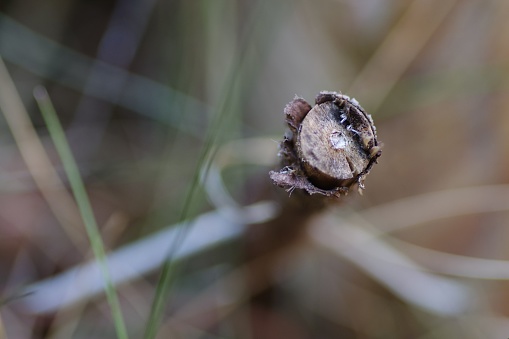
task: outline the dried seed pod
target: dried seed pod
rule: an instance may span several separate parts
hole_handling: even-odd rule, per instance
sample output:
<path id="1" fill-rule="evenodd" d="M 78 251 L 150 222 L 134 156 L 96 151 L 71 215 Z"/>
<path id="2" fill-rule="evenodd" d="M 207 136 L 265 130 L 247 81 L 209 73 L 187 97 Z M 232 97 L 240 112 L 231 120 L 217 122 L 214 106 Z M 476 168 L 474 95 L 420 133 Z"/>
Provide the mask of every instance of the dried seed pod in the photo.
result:
<path id="1" fill-rule="evenodd" d="M 377 139 L 375 127 L 371 118 L 362 108 L 356 100 L 335 92 L 320 92 L 315 99 L 316 104 L 313 108 L 301 98 L 297 97 L 285 107 L 286 120 L 291 132 L 286 135 L 280 146 L 280 155 L 284 168 L 278 172 L 272 171 L 270 175 L 274 183 L 291 191 L 296 188 L 305 190 L 310 194 L 320 194 L 337 197 L 343 194 L 347 194 L 352 186 L 357 184 L 360 189 L 364 188 L 363 181 L 373 165 L 381 154 L 381 148 Z"/>

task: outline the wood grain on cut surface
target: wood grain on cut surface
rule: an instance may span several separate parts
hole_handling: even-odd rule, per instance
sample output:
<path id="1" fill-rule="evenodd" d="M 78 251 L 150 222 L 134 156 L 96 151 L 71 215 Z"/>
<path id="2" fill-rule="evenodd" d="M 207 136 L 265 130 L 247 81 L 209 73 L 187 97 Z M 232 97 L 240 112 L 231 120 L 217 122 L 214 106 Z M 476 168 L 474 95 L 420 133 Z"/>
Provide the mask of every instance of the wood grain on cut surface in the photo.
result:
<path id="1" fill-rule="evenodd" d="M 338 198 L 348 193 L 352 187 L 356 186 L 360 190 L 364 189 L 364 180 L 381 154 L 381 148 L 377 140 L 375 127 L 370 115 L 365 112 L 356 100 L 337 92 L 321 91 L 315 99 L 315 106 L 311 107 L 304 99 L 296 96 L 285 108 L 286 121 L 290 131 L 286 133 L 280 145 L 279 154 L 283 168 L 278 171 L 270 171 L 270 177 L 276 185 L 286 188 L 290 193 L 297 189 L 301 189 L 312 195 L 317 194 Z"/>
<path id="2" fill-rule="evenodd" d="M 314 107 L 306 116 L 301 125 L 298 141 L 298 148 L 299 154 L 302 159 L 303 167 L 311 182 L 323 189 L 328 189 L 349 184 L 360 173 L 366 168 L 369 162 L 368 156 L 361 146 L 355 133 L 348 129 L 341 116 L 344 112 L 332 102 L 325 102 Z"/>

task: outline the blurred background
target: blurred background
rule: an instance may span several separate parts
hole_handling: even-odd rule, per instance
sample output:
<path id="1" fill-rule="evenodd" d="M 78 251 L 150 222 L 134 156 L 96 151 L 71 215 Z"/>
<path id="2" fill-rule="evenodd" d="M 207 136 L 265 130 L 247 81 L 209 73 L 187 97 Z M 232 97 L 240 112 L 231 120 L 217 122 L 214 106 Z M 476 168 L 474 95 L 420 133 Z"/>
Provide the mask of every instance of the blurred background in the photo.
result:
<path id="1" fill-rule="evenodd" d="M 112 315 L 104 296 L 92 288 L 88 270 L 71 284 L 75 298 L 67 303 L 57 277 L 94 259 L 65 171 L 32 92 L 37 85 L 46 87 L 83 177 L 107 253 L 130 249 L 122 265 L 139 265 L 135 259 L 145 258 L 131 277 L 113 277 L 130 338 L 143 337 L 163 260 L 168 250 L 178 262 L 158 331 L 158 338 L 509 338 L 509 185 L 509 81 L 509 2 L 504 0 L 252 0 L 144 0 L 63 1 L 1 0 L 0 5 L 0 229 L 0 338 L 116 338 Z M 299 241 L 281 255 L 270 256 L 273 277 L 270 304 L 251 306 L 242 242 L 245 231 L 271 220 L 289 197 L 270 185 L 267 171 L 277 167 L 278 143 L 284 133 L 283 108 L 297 94 L 311 102 L 320 90 L 340 91 L 358 100 L 375 121 L 384 153 L 366 181 L 364 195 L 354 193 L 312 217 Z M 200 238 L 200 245 L 187 247 L 186 240 Z"/>

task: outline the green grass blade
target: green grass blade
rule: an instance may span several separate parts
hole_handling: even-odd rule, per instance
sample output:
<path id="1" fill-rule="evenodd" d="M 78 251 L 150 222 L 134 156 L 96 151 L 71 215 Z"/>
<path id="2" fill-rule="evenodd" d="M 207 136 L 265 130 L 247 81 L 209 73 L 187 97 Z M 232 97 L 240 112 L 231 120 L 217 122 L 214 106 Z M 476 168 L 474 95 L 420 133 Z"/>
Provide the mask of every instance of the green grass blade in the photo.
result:
<path id="1" fill-rule="evenodd" d="M 234 115 L 238 110 L 239 100 L 248 93 L 248 80 L 256 68 L 251 63 L 251 55 L 248 51 L 248 45 L 239 47 L 239 53 L 236 57 L 225 81 L 221 96 L 204 139 L 203 144 L 192 178 L 185 195 L 183 207 L 179 216 L 178 223 L 184 223 L 189 217 L 189 213 L 195 201 L 199 186 L 200 173 L 206 175 L 216 147 L 228 132 L 234 119 Z M 192 225 L 188 222 L 180 229 L 182 230 L 171 246 L 166 260 L 162 267 L 144 336 L 145 339 L 152 339 L 156 337 L 160 319 L 171 288 L 175 280 L 176 273 L 172 257 L 184 240 L 189 229 Z M 263 0 L 256 3 L 246 34 L 251 38 L 260 32 L 256 31 L 263 28 L 258 19 L 264 4 Z M 246 37 L 245 41 L 252 41 Z M 209 12 L 205 7 L 204 12 Z"/>
<path id="2" fill-rule="evenodd" d="M 81 214 L 94 255 L 100 267 L 105 283 L 105 291 L 114 321 L 117 337 L 123 339 L 128 338 L 127 332 L 121 311 L 118 297 L 111 280 L 107 266 L 104 246 L 92 208 L 83 182 L 77 165 L 73 156 L 69 145 L 66 139 L 65 134 L 56 114 L 55 110 L 45 88 L 40 86 L 35 88 L 34 95 L 61 160 L 70 183 L 72 191 Z"/>

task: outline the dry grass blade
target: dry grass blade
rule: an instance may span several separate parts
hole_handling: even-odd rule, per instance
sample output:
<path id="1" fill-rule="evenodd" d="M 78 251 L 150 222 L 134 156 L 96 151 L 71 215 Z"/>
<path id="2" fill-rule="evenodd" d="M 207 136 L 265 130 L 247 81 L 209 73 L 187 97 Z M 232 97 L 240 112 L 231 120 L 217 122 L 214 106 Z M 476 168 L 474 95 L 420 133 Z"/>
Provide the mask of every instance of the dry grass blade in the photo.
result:
<path id="1" fill-rule="evenodd" d="M 361 219 L 369 221 L 372 225 L 376 225 L 377 229 L 383 232 L 392 232 L 413 226 L 427 223 L 438 219 L 452 217 L 509 210 L 509 185 L 491 185 L 489 186 L 475 186 L 428 193 L 409 197 L 379 205 L 360 212 Z"/>
<path id="2" fill-rule="evenodd" d="M 73 199 L 60 179 L 46 152 L 46 151 L 33 126 L 26 110 L 4 63 L 0 57 L 0 108 L 3 113 L 24 160 L 36 184 L 51 210 L 70 239 L 75 246 L 85 252 L 84 235 L 77 230 L 84 229 L 77 207 Z"/>
<path id="3" fill-rule="evenodd" d="M 509 260 L 499 260 L 479 258 L 452 254 L 434 250 L 415 245 L 410 243 L 395 239 L 391 239 L 391 243 L 396 247 L 413 258 L 422 265 L 436 273 L 466 278 L 494 280 L 509 280 Z"/>
<path id="4" fill-rule="evenodd" d="M 355 93 L 356 97 L 363 99 L 364 105 L 369 112 L 376 112 L 387 96 L 413 61 L 417 57 L 434 33 L 440 26 L 454 7 L 456 0 L 446 0 L 424 1 L 414 0 L 400 19 L 378 48 L 350 87 L 348 93 Z"/>
<path id="5" fill-rule="evenodd" d="M 442 316 L 457 315 L 462 314 L 473 306 L 471 302 L 474 298 L 473 291 L 460 282 L 426 273 L 423 268 L 377 236 L 377 234 L 357 225 L 350 225 L 345 222 L 338 223 L 336 219 L 321 218 L 315 227 L 311 228 L 309 233 L 315 243 L 330 250 L 340 256 L 347 259 L 362 269 L 405 301 Z"/>

